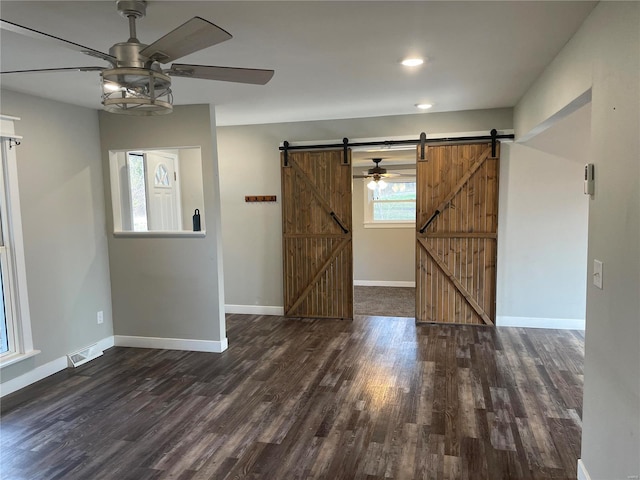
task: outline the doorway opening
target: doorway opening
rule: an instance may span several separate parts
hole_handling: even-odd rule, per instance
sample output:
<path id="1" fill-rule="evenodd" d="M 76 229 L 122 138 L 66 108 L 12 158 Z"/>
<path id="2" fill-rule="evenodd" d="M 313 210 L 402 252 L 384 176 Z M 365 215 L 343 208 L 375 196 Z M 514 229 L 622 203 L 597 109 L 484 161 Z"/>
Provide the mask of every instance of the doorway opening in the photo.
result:
<path id="1" fill-rule="evenodd" d="M 354 315 L 415 318 L 415 217 L 416 195 L 416 146 L 399 146 L 394 148 L 364 147 L 354 147 L 352 154 L 353 195 L 354 287 Z M 382 159 L 378 165 L 386 170 L 386 175 L 382 180 L 383 184 L 371 185 L 372 179 L 366 175 L 375 164 L 374 159 Z"/>

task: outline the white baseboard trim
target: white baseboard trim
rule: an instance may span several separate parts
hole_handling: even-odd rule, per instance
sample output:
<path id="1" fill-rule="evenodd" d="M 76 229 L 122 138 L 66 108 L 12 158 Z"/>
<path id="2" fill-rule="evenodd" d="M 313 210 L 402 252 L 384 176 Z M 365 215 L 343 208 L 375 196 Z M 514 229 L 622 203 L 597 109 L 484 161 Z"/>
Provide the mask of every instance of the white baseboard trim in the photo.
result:
<path id="1" fill-rule="evenodd" d="M 503 316 L 497 316 L 496 322 L 496 326 L 513 327 L 543 328 L 552 329 L 585 330 L 585 319 L 579 319 L 547 318 L 523 317 Z"/>
<path id="2" fill-rule="evenodd" d="M 108 349 L 114 347 L 114 336 L 110 336 L 97 342 L 99 348 L 104 351 Z"/>
<path id="3" fill-rule="evenodd" d="M 584 464 L 581 459 L 578 459 L 577 466 L 577 479 L 580 480 L 591 480 L 591 478 L 587 471 L 587 470 Z"/>
<path id="4" fill-rule="evenodd" d="M 68 366 L 67 356 L 65 355 L 33 369 L 26 373 L 0 384 L 0 397 L 10 394 L 67 368 Z M 114 346 L 114 336 L 110 336 L 96 342 L 100 350 L 105 350 Z"/>
<path id="5" fill-rule="evenodd" d="M 33 369 L 26 373 L 17 377 L 2 383 L 0 386 L 0 397 L 3 397 L 16 391 L 26 387 L 36 382 L 67 368 L 67 357 L 63 356 Z"/>
<path id="6" fill-rule="evenodd" d="M 415 281 L 387 281 L 365 280 L 354 280 L 354 286 L 373 286 L 396 287 L 415 287 Z"/>
<path id="7" fill-rule="evenodd" d="M 232 314 L 266 315 L 283 316 L 284 314 L 284 307 L 280 306 L 273 306 L 251 305 L 239 305 L 225 304 L 225 313 Z"/>
<path id="8" fill-rule="evenodd" d="M 180 350 L 219 353 L 225 351 L 228 347 L 228 341 L 226 337 L 220 341 L 168 338 L 134 336 L 114 335 L 115 346 L 122 347 L 147 348 L 174 350 Z"/>

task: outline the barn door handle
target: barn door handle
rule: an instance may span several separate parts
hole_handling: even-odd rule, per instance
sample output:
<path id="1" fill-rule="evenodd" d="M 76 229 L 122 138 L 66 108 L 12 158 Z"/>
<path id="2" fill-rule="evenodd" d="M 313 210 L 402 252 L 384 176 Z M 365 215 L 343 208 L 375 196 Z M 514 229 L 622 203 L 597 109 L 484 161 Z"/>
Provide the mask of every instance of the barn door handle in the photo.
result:
<path id="1" fill-rule="evenodd" d="M 335 221 L 345 234 L 348 233 L 349 233 L 349 231 L 342 223 L 338 218 L 334 212 L 332 211 L 330 214 L 334 221 Z"/>
<path id="2" fill-rule="evenodd" d="M 436 210 L 432 216 L 427 220 L 423 226 L 419 231 L 422 235 L 424 232 L 428 227 L 436 218 L 441 212 L 438 210 Z"/>

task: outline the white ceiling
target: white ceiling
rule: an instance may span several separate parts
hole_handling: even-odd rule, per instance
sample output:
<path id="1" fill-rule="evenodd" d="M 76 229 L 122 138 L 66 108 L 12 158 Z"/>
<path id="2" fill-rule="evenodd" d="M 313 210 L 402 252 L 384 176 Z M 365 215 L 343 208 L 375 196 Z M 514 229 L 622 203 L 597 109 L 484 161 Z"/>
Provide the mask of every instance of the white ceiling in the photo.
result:
<path id="1" fill-rule="evenodd" d="M 587 17 L 596 2 L 512 2 L 340 1 L 224 2 L 149 1 L 147 16 L 138 22 L 138 36 L 142 42 L 150 43 L 197 14 L 230 32 L 235 38 L 178 60 L 182 63 L 275 69 L 276 75 L 266 87 L 180 78 L 173 78 L 174 104 L 210 103 L 216 105 L 217 125 L 229 125 L 363 117 L 417 113 L 415 103 L 434 103 L 433 112 L 508 107 L 514 105 Z M 113 44 L 128 39 L 127 21 L 116 13 L 114 1 L 16 1 L 1 1 L 0 17 L 104 52 Z M 101 107 L 97 72 L 5 75 L 0 78 L 1 87 L 97 109 Z M 0 34 L 0 67 L 4 70 L 74 66 L 107 66 L 99 61 L 65 48 L 2 30 Z M 426 64 L 411 71 L 398 63 L 407 56 L 429 57 Z"/>

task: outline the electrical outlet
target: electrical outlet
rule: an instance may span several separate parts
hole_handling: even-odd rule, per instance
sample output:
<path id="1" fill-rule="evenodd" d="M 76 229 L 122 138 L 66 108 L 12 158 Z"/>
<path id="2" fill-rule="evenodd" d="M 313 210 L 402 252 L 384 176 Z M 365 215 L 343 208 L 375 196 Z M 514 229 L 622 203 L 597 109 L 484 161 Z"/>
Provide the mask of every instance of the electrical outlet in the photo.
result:
<path id="1" fill-rule="evenodd" d="M 97 314 L 97 324 L 103 324 L 104 319 L 103 316 L 103 311 L 98 311 Z"/>

